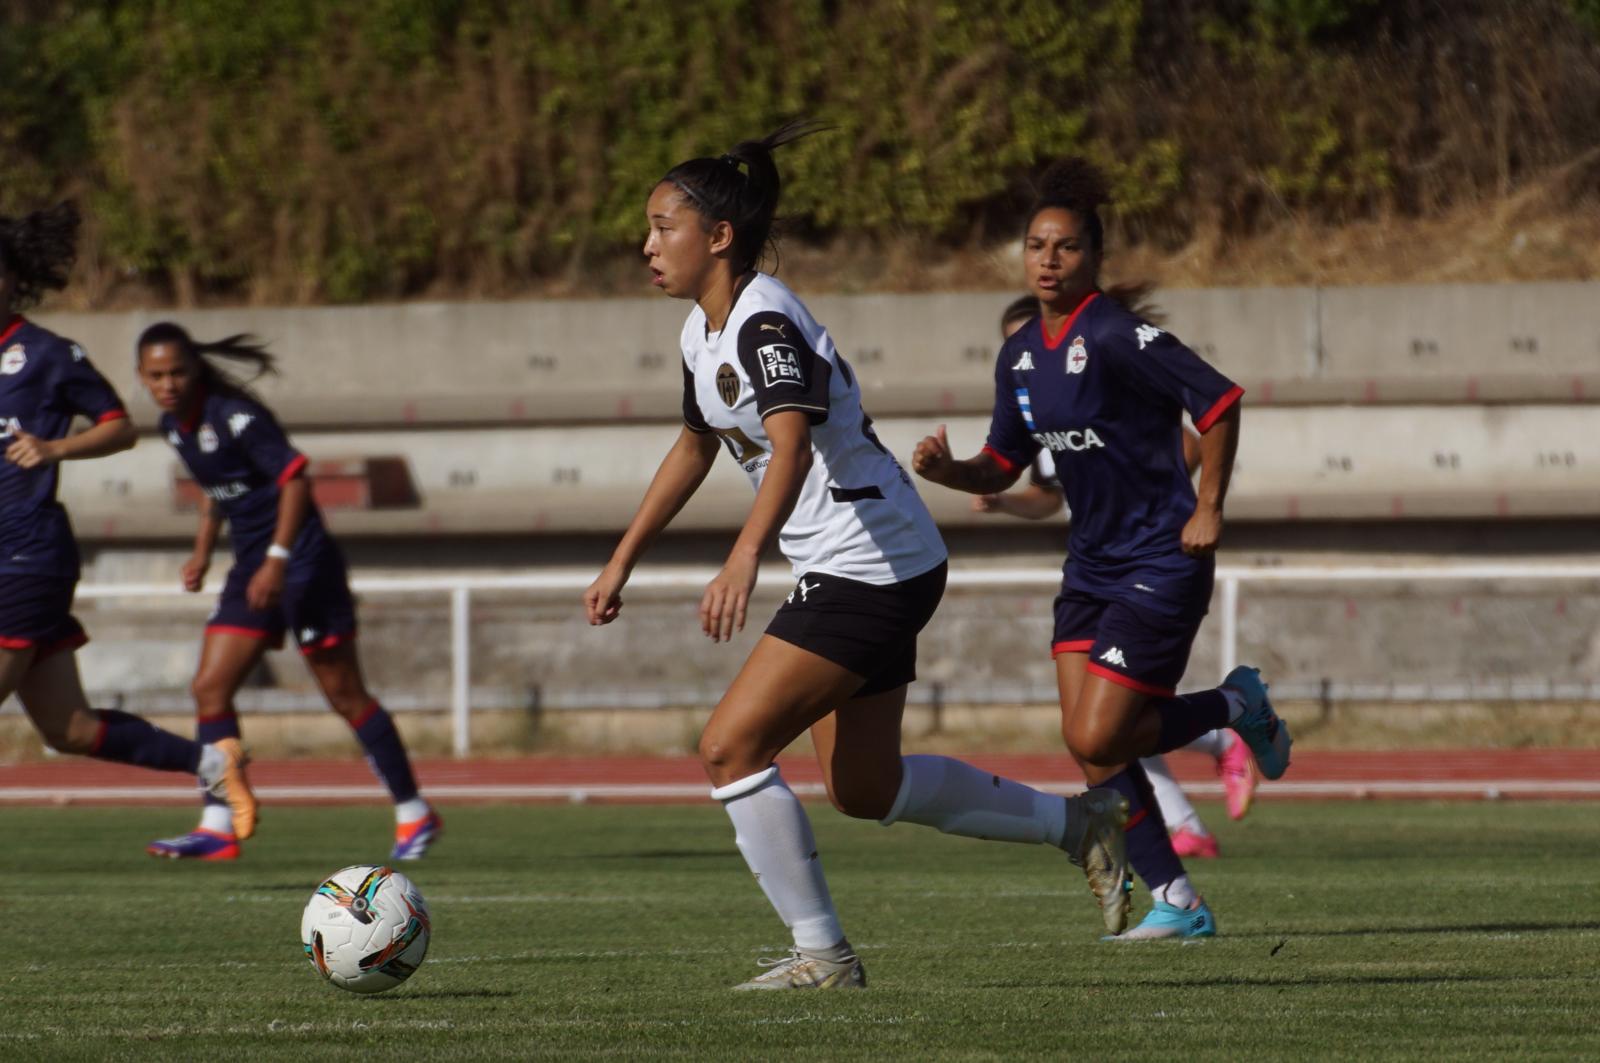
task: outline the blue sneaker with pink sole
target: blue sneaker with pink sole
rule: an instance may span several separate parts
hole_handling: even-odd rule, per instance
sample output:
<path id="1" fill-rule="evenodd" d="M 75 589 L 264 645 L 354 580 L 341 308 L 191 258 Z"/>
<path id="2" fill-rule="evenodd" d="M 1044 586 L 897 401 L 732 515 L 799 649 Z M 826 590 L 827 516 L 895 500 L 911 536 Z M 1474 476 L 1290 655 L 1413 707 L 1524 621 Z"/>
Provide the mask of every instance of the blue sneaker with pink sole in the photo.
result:
<path id="1" fill-rule="evenodd" d="M 224 833 L 201 827 L 185 835 L 151 842 L 145 851 L 152 856 L 160 858 L 217 861 L 229 861 L 239 859 L 241 852 L 237 836 L 231 833 Z"/>

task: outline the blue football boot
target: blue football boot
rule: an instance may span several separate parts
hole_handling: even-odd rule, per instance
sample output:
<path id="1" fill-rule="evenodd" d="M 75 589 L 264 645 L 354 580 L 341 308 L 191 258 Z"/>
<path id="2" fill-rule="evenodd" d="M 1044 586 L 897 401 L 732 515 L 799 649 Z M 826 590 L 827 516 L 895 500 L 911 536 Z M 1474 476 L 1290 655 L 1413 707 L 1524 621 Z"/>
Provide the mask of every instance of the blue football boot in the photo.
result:
<path id="1" fill-rule="evenodd" d="M 1157 900 L 1152 910 L 1137 926 L 1120 935 L 1106 937 L 1101 940 L 1118 942 L 1169 939 L 1190 939 L 1214 937 L 1218 931 L 1214 916 L 1203 900 L 1197 899 L 1193 907 L 1185 909 Z"/>
<path id="2" fill-rule="evenodd" d="M 1281 779 L 1289 766 L 1292 740 L 1286 725 L 1274 711 L 1267 696 L 1268 686 L 1260 679 L 1259 670 L 1241 665 L 1232 670 L 1224 680 L 1222 686 L 1236 691 L 1245 699 L 1245 712 L 1229 725 L 1248 746 L 1262 775 L 1269 780 Z"/>

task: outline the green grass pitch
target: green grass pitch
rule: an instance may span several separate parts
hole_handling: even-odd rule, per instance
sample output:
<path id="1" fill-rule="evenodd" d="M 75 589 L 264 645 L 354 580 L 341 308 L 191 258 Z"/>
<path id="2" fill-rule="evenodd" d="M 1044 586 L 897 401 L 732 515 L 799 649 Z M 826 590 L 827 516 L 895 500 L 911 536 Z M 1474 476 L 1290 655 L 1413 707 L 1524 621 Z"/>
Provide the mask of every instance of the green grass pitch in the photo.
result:
<path id="1" fill-rule="evenodd" d="M 1097 914 L 1077 871 L 1051 850 L 950 838 L 919 828 L 853 822 L 813 805 L 820 846 L 846 927 L 868 965 L 866 993 L 731 994 L 727 987 L 754 972 L 758 955 L 779 953 L 786 937 L 733 848 L 730 826 L 716 807 L 464 807 L 447 810 L 449 833 L 429 860 L 409 868 L 435 915 L 432 952 L 417 976 L 394 992 L 364 999 L 322 984 L 299 953 L 300 908 L 322 877 L 341 866 L 383 858 L 389 815 L 380 808 L 270 809 L 244 860 L 232 865 L 165 864 L 142 855 L 145 840 L 186 826 L 188 810 L 0 809 L 0 1059 L 200 1058 L 317 1060 L 442 1058 L 931 1059 L 1573 1058 L 1600 1054 L 1600 808 L 1592 804 L 1268 803 L 1240 825 L 1210 807 L 1226 856 L 1190 868 L 1217 913 L 1223 935 L 1205 943 L 1100 944 Z"/>

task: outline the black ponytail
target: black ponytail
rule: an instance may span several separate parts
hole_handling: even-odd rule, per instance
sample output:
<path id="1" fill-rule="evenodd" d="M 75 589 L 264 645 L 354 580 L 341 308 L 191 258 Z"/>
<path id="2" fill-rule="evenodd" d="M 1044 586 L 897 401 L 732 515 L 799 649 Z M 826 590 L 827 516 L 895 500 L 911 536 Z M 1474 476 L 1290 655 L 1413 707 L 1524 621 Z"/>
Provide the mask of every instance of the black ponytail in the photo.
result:
<path id="1" fill-rule="evenodd" d="M 697 157 L 674 166 L 661 180 L 675 187 L 701 215 L 707 228 L 719 221 L 728 221 L 733 231 L 732 261 L 740 274 L 755 268 L 770 241 L 780 195 L 780 176 L 773 158 L 774 149 L 830 127 L 799 118 L 785 124 L 761 140 L 741 142 L 720 157 Z"/>
<path id="2" fill-rule="evenodd" d="M 173 322 L 163 321 L 147 327 L 138 338 L 135 351 L 142 352 L 146 347 L 161 344 L 170 344 L 178 347 L 186 357 L 196 364 L 200 383 L 210 392 L 252 397 L 247 381 L 242 381 L 215 364 L 212 359 L 219 358 L 251 365 L 256 369 L 249 382 L 277 372 L 277 358 L 250 334 L 237 334 L 206 343 L 196 342 L 183 327 Z"/>
<path id="3" fill-rule="evenodd" d="M 69 201 L 17 218 L 0 216 L 0 270 L 14 275 L 15 283 L 10 307 L 0 307 L 0 311 L 26 309 L 36 304 L 46 291 L 65 288 L 76 253 L 76 240 L 81 218 L 76 206 Z"/>

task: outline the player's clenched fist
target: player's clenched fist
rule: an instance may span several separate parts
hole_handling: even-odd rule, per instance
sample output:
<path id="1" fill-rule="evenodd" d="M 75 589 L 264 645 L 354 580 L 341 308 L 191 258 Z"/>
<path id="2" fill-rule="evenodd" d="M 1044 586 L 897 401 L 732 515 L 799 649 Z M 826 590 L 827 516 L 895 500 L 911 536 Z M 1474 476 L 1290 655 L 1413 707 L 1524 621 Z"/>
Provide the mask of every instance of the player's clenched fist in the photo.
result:
<path id="1" fill-rule="evenodd" d="M 8 446 L 5 452 L 6 460 L 24 469 L 32 469 L 51 464 L 59 459 L 51 442 L 18 430 L 15 441 Z"/>
<path id="2" fill-rule="evenodd" d="M 916 445 L 912 459 L 912 467 L 917 474 L 933 482 L 940 483 L 944 482 L 953 463 L 952 453 L 948 442 L 946 426 L 940 425 L 935 435 L 926 437 Z"/>

